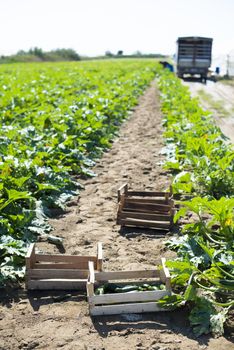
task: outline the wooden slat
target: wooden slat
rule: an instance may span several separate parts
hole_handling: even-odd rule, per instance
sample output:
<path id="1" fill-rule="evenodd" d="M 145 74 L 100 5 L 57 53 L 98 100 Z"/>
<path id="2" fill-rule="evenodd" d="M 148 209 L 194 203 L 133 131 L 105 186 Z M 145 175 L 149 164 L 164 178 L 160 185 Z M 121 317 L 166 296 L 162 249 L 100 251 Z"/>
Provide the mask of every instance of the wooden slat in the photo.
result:
<path id="1" fill-rule="evenodd" d="M 103 258 L 102 243 L 100 242 L 98 242 L 97 249 L 97 270 L 102 271 Z"/>
<path id="2" fill-rule="evenodd" d="M 90 261 L 88 265 L 89 269 L 89 282 L 94 284 L 95 282 L 95 273 L 94 266 L 93 262 Z"/>
<path id="3" fill-rule="evenodd" d="M 158 197 L 165 197 L 165 194 L 168 192 L 158 191 L 127 191 L 126 195 L 129 196 L 140 196 L 145 197 L 143 196 L 155 197 L 153 196 Z"/>
<path id="4" fill-rule="evenodd" d="M 28 250 L 27 251 L 26 258 L 29 258 L 33 255 L 35 255 L 35 243 L 31 243 L 33 244 L 30 244 Z"/>
<path id="5" fill-rule="evenodd" d="M 100 281 L 117 280 L 129 279 L 152 278 L 157 278 L 161 275 L 160 274 L 159 270 L 155 269 L 153 270 L 148 270 L 128 271 L 115 271 L 103 272 L 95 273 L 95 277 L 96 281 Z"/>
<path id="6" fill-rule="evenodd" d="M 128 190 L 128 184 L 126 183 L 121 186 L 119 188 L 117 192 L 118 198 L 118 202 L 120 201 L 122 193 L 122 191 L 126 194 Z"/>
<path id="7" fill-rule="evenodd" d="M 170 278 L 170 273 L 167 267 L 166 266 L 166 260 L 165 258 L 161 258 L 161 261 L 163 269 L 159 271 L 163 271 L 165 278 Z"/>
<path id="8" fill-rule="evenodd" d="M 125 197 L 126 196 L 122 195 L 121 194 L 120 199 L 118 206 L 117 214 L 117 218 L 116 222 L 118 226 L 119 223 L 119 216 L 122 211 L 124 207 L 125 201 Z"/>
<path id="9" fill-rule="evenodd" d="M 34 266 L 35 269 L 78 269 L 83 270 L 87 269 L 88 271 L 88 262 L 86 263 L 78 263 L 74 264 L 70 263 L 71 264 L 61 263 L 36 263 Z M 96 263 L 95 265 L 95 270 L 96 268 Z"/>
<path id="10" fill-rule="evenodd" d="M 166 284 L 166 288 L 169 290 L 171 290 L 171 278 L 170 273 L 167 267 L 166 266 L 166 260 L 165 258 L 161 258 L 162 264 L 162 269 L 160 271 L 160 277 L 162 281 Z"/>
<path id="11" fill-rule="evenodd" d="M 174 221 L 174 216 L 176 212 L 176 209 L 175 208 L 171 208 L 170 213 L 170 221 L 172 226 L 174 222 L 173 219 Z"/>
<path id="12" fill-rule="evenodd" d="M 169 188 L 170 192 L 168 193 L 170 193 L 170 197 L 173 197 L 173 188 L 171 184 Z"/>
<path id="13" fill-rule="evenodd" d="M 135 226 L 151 228 L 165 229 L 169 229 L 171 225 L 170 223 L 166 223 L 158 222 L 143 220 L 132 219 L 128 218 L 130 219 L 120 219 L 120 225 L 125 226 Z"/>
<path id="14" fill-rule="evenodd" d="M 128 304 L 112 305 L 98 306 L 90 307 L 90 314 L 93 316 L 106 315 L 136 313 L 156 312 L 161 311 L 167 311 L 167 309 L 164 309 L 159 306 L 156 302 L 148 302 L 146 303 L 138 303 Z"/>
<path id="15" fill-rule="evenodd" d="M 87 280 L 83 280 L 67 279 L 68 280 L 62 279 L 42 279 L 40 280 L 29 280 L 27 283 L 27 288 L 31 290 L 36 290 L 34 289 L 43 290 L 85 290 L 86 286 Z"/>
<path id="16" fill-rule="evenodd" d="M 97 288 L 102 286 L 105 284 L 106 284 L 113 285 L 111 284 L 117 285 L 121 288 L 131 285 L 134 285 L 139 287 L 143 285 L 142 284 L 146 283 L 150 285 L 156 285 L 154 284 L 160 285 L 162 282 L 160 278 L 160 277 L 156 278 L 150 278 L 132 279 L 128 279 L 127 281 L 123 279 L 124 280 L 120 280 L 102 281 L 97 281 L 96 279 L 95 286 Z"/>
<path id="17" fill-rule="evenodd" d="M 27 251 L 26 258 L 26 268 L 28 269 L 32 268 L 35 262 L 35 243 L 32 244 L 31 243 Z"/>
<path id="18" fill-rule="evenodd" d="M 93 296 L 94 294 L 94 284 L 90 282 L 87 282 L 86 289 L 88 298 Z M 91 301 L 88 303 L 92 305 L 92 303 Z"/>
<path id="19" fill-rule="evenodd" d="M 57 255 L 41 254 L 37 254 L 36 253 L 35 258 L 37 262 L 41 261 L 42 262 L 49 262 L 54 263 L 52 262 L 63 263 L 74 263 L 72 264 L 81 263 L 87 263 L 88 266 L 88 261 L 92 261 L 96 262 L 97 261 L 97 257 L 95 256 L 81 256 L 71 255 L 67 255 L 59 254 L 61 255 L 55 254 Z"/>
<path id="20" fill-rule="evenodd" d="M 142 209 L 138 209 L 129 207 L 128 208 L 124 208 L 119 214 L 120 217 L 121 215 L 121 213 L 124 212 L 140 213 L 160 215 L 162 214 L 163 215 L 170 215 L 170 212 L 169 211 L 165 211 L 165 212 L 159 210 L 151 211 L 146 210 Z"/>
<path id="21" fill-rule="evenodd" d="M 125 211 L 129 212 L 133 212 L 138 213 L 138 212 L 142 213 L 151 214 L 156 214 L 160 215 L 158 214 L 167 215 L 171 215 L 170 210 L 163 210 L 163 211 L 159 209 L 160 210 L 149 210 L 146 208 L 147 209 L 142 208 L 132 207 L 130 203 L 128 206 L 124 207 L 122 211 L 120 212 L 125 212 Z"/>
<path id="22" fill-rule="evenodd" d="M 27 271 L 27 277 L 30 279 L 80 279 L 87 279 L 88 277 L 88 270 L 67 269 L 30 269 L 28 270 Z"/>
<path id="23" fill-rule="evenodd" d="M 150 199 L 148 198 L 137 198 L 129 197 L 125 197 L 125 202 L 128 203 L 139 203 L 144 204 L 142 203 L 155 204 L 168 205 L 168 202 L 166 202 L 165 198 Z"/>
<path id="24" fill-rule="evenodd" d="M 134 212 L 122 211 L 120 215 L 120 217 L 121 219 L 134 218 L 141 220 L 145 220 L 158 221 L 169 221 L 170 223 L 171 217 L 170 215 L 156 214 L 146 213 L 138 212 Z"/>
<path id="25" fill-rule="evenodd" d="M 93 296 L 89 298 L 89 301 L 95 305 L 106 304 L 113 304 L 131 302 L 138 302 L 155 301 L 165 296 L 171 294 L 166 290 L 160 290 L 156 291 L 152 291 L 134 292 L 127 293 L 109 294 L 99 295 Z"/>
<path id="26" fill-rule="evenodd" d="M 165 202 L 168 203 L 169 201 L 170 193 L 165 193 Z"/>
<path id="27" fill-rule="evenodd" d="M 138 211 L 142 210 L 150 212 L 156 211 L 165 212 L 165 213 L 170 211 L 171 207 L 170 205 L 152 204 L 136 202 L 134 203 L 125 203 L 124 208 L 125 209 L 130 208 L 140 210 Z"/>

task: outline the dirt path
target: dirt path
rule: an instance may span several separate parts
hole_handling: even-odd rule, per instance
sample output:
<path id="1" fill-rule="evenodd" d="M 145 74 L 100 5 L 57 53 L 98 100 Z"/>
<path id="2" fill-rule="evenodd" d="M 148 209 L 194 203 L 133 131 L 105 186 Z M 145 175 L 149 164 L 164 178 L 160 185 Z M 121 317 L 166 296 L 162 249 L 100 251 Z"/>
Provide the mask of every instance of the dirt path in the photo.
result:
<path id="1" fill-rule="evenodd" d="M 81 192 L 78 206 L 71 206 L 69 212 L 62 217 L 52 222 L 55 228 L 55 234 L 64 237 L 64 247 L 66 253 L 94 253 L 98 240 L 103 242 L 105 262 L 104 266 L 106 270 L 122 269 L 141 269 L 154 266 L 155 259 L 160 256 L 171 256 L 170 252 L 166 251 L 164 245 L 165 238 L 162 232 L 158 234 L 153 231 L 131 229 L 121 232 L 115 222 L 117 205 L 116 200 L 116 190 L 124 182 L 129 182 L 132 187 L 142 189 L 164 189 L 170 184 L 170 179 L 157 163 L 163 158 L 159 153 L 163 143 L 162 139 L 161 116 L 155 84 L 152 85 L 140 100 L 139 105 L 128 120 L 121 127 L 119 138 L 115 140 L 111 149 L 97 163 L 94 170 L 97 174 L 96 178 L 85 181 L 85 190 Z M 64 295 L 64 293 L 32 292 L 28 294 L 23 290 L 18 290 L 2 299 L 3 305 L 0 309 L 0 349 L 28 349 L 103 350 L 181 350 L 193 350 L 200 349 L 225 350 L 231 348 L 231 343 L 227 338 L 211 339 L 205 336 L 197 341 L 189 328 L 185 310 L 167 313 L 115 316 L 90 318 L 86 300 L 84 294 L 74 292 Z M 54 246 L 44 243 L 39 243 L 38 247 L 45 252 L 57 251 Z M 66 298 L 59 301 L 58 296 Z"/>
<path id="2" fill-rule="evenodd" d="M 201 105 L 206 109 L 212 111 L 217 124 L 221 129 L 224 134 L 229 137 L 233 144 L 234 142 L 234 86 L 230 86 L 219 82 L 215 83 L 211 81 L 207 81 L 207 84 L 205 85 L 198 82 L 185 82 L 185 85 L 189 87 L 192 95 L 194 96 L 198 96 L 201 102 Z"/>

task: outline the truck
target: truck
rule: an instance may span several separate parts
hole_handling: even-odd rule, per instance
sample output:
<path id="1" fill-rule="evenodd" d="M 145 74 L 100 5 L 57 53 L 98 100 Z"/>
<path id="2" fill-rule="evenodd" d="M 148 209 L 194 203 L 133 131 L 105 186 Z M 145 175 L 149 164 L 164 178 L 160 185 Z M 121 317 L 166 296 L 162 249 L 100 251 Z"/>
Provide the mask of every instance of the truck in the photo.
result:
<path id="1" fill-rule="evenodd" d="M 191 36 L 189 37 L 179 37 L 177 40 L 176 68 L 177 76 L 181 78 L 190 77 L 198 79 L 202 81 L 206 82 L 208 74 L 208 70 L 211 65 L 212 44 L 213 40 L 212 38 Z"/>

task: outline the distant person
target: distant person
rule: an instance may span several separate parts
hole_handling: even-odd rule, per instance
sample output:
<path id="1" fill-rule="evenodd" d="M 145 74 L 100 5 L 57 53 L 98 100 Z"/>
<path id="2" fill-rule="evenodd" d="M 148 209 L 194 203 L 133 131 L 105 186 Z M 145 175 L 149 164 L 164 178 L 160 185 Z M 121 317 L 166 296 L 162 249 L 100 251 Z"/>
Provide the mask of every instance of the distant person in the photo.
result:
<path id="1" fill-rule="evenodd" d="M 215 70 L 215 72 L 218 76 L 220 73 L 220 67 L 216 67 Z"/>
<path id="2" fill-rule="evenodd" d="M 172 73 L 174 70 L 173 65 L 166 61 L 160 61 L 159 63 L 165 68 L 170 70 Z"/>

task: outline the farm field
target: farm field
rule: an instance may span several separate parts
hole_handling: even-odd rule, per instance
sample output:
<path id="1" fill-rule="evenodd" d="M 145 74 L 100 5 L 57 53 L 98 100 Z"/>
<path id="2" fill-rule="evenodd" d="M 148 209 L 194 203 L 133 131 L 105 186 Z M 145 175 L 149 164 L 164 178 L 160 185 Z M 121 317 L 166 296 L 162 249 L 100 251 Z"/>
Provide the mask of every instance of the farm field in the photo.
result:
<path id="1" fill-rule="evenodd" d="M 56 212 L 63 210 L 65 203 L 75 195 L 79 193 L 80 185 L 77 177 L 84 177 L 93 176 L 90 167 L 94 164 L 93 159 L 101 155 L 103 151 L 110 146 L 110 140 L 116 135 L 119 126 L 137 102 L 137 98 L 155 74 L 155 64 L 151 60 L 147 63 L 134 61 L 129 61 L 124 63 L 108 61 L 110 62 L 57 64 L 3 65 L 0 68 L 2 90 L 0 106 L 1 114 L 1 129 L 0 133 L 1 151 L 1 175 L 0 180 L 1 202 L 1 224 L 2 234 L 0 238 L 1 248 L 3 252 L 0 262 L 1 273 L 0 280 L 3 284 L 5 279 L 21 277 L 25 271 L 23 266 L 25 249 L 29 242 L 35 240 L 38 235 L 47 238 L 51 228 L 46 221 L 46 217 L 51 217 Z"/>
<path id="2" fill-rule="evenodd" d="M 128 119 L 122 124 L 118 137 L 115 138 L 109 151 L 105 152 L 92 169 L 96 177 L 84 179 L 91 169 L 85 168 L 78 180 L 86 188 L 80 192 L 78 205 L 74 200 L 69 202 L 68 209 L 48 222 L 54 229 L 53 234 L 63 238 L 63 252 L 74 254 L 85 253 L 94 253 L 97 241 L 103 241 L 105 268 L 109 270 L 120 269 L 132 269 L 152 267 L 156 258 L 161 255 L 172 259 L 176 255 L 166 247 L 165 241 L 172 237 L 169 233 L 165 238 L 165 233 L 139 229 L 121 229 L 115 223 L 117 207 L 116 196 L 118 187 L 125 182 L 129 182 L 132 187 L 151 190 L 168 188 L 172 180 L 172 174 L 163 168 L 161 163 L 165 158 L 161 151 L 164 145 L 162 122 L 162 113 L 160 109 L 159 94 L 156 88 L 156 81 L 153 81 L 139 101 L 138 107 L 134 107 L 136 99 L 119 112 L 120 107 L 114 107 L 118 110 L 119 124 L 128 116 L 127 110 L 134 109 Z M 231 347 L 230 328 L 226 338 L 222 337 L 215 339 L 207 335 L 196 339 L 188 323 L 188 308 L 167 313 L 136 315 L 108 316 L 90 319 L 84 295 L 78 293 L 34 292 L 28 294 L 22 289 L 14 290 L 8 289 L 8 294 L 1 298 L 3 305 L 0 310 L 0 348 L 7 349 L 109 349 L 136 349 L 140 350 L 151 349 L 165 350 L 206 349 L 227 349 Z M 52 136 L 49 131 L 58 119 L 57 113 L 49 122 L 45 117 L 42 122 L 39 118 L 35 126 L 40 125 L 42 133 L 47 132 L 46 147 Z M 137 81 L 141 88 L 128 94 L 138 97 L 145 87 L 155 76 L 154 64 L 150 64 L 147 75 L 142 81 Z M 44 252 L 59 252 L 55 245 L 50 244 L 44 240 L 37 245 Z M 74 159 L 69 160 L 66 171 L 66 180 L 78 170 L 73 168 Z M 42 190 L 55 190 L 46 183 Z M 101 153 L 107 148 L 109 140 L 105 140 Z M 110 132 L 111 136 L 117 135 L 117 128 Z M 64 167 L 63 156 L 59 164 Z M 114 77 L 118 87 L 118 78 Z M 55 109 L 49 107 L 49 113 Z M 90 155 L 91 160 L 96 155 Z M 127 100 L 123 100 L 122 107 Z M 89 152 L 84 151 L 86 157 Z M 129 84 L 126 90 L 130 91 Z M 73 107 L 75 102 L 71 101 Z M 130 66 L 126 67 L 127 72 Z"/>

